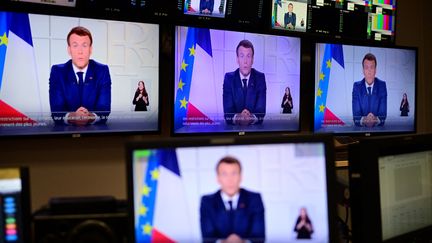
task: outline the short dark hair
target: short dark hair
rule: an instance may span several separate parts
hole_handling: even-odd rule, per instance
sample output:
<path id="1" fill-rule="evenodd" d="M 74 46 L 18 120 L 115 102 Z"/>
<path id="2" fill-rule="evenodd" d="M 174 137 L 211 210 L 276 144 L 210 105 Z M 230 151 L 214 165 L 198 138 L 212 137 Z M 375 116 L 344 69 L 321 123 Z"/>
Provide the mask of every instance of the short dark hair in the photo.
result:
<path id="1" fill-rule="evenodd" d="M 237 164 L 239 167 L 240 171 L 240 173 L 242 169 L 240 161 L 236 158 L 231 156 L 226 156 L 222 158 L 218 161 L 218 162 L 216 166 L 216 171 L 218 174 L 218 171 L 220 164 L 224 163 L 231 164 Z"/>
<path id="2" fill-rule="evenodd" d="M 67 42 L 69 46 L 70 44 L 69 39 L 72 34 L 75 34 L 79 36 L 88 36 L 90 40 L 90 46 L 91 46 L 93 41 L 92 38 L 91 32 L 86 28 L 81 26 L 77 26 L 73 28 L 72 28 L 68 34 L 67 37 Z"/>
<path id="3" fill-rule="evenodd" d="M 364 57 L 362 61 L 362 67 L 364 67 L 364 61 L 366 60 L 370 61 L 374 61 L 375 63 L 375 68 L 377 65 L 377 61 L 375 55 L 374 55 L 371 53 L 367 53 Z"/>
<path id="4" fill-rule="evenodd" d="M 289 3 L 288 6 L 292 6 L 293 8 L 293 4 L 291 3 Z"/>
<path id="5" fill-rule="evenodd" d="M 244 47 L 245 48 L 251 48 L 252 50 L 252 55 L 254 55 L 254 48 L 252 43 L 248 40 L 244 39 L 245 40 L 240 41 L 236 49 L 236 53 L 238 57 L 238 50 L 240 46 Z"/>

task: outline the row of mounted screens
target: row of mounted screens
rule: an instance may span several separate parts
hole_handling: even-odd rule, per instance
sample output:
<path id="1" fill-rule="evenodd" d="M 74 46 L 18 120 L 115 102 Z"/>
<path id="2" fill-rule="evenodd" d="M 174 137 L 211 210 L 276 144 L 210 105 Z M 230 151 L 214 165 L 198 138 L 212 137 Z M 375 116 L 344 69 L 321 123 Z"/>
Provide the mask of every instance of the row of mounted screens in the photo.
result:
<path id="1" fill-rule="evenodd" d="M 177 26 L 175 30 L 174 67 L 166 66 L 167 60 L 160 60 L 160 31 L 158 25 L 140 23 L 7 12 L 0 12 L 0 127 L 1 135 L 63 134 L 119 132 L 157 132 L 160 128 L 160 99 L 171 99 L 173 106 L 172 130 L 174 134 L 260 132 L 300 132 L 300 103 L 309 97 L 314 96 L 314 132 L 352 133 L 415 132 L 417 50 L 413 48 L 387 47 L 317 43 L 315 54 L 315 90 L 313 94 L 301 93 L 301 83 L 313 81 L 301 76 L 301 38 L 294 37 Z M 83 26 L 91 32 L 93 44 L 85 51 L 74 52 L 74 42 L 68 47 L 67 37 L 70 30 L 77 26 Z M 91 60 L 81 86 L 70 60 L 77 65 L 89 56 Z M 366 72 L 376 77 L 372 92 L 369 96 L 364 79 Z M 171 97 L 160 97 L 160 89 L 168 87 L 174 89 Z M 160 76 L 174 72 L 170 80 L 162 80 Z M 363 60 L 367 53 L 372 53 L 373 60 Z M 242 88 L 242 80 L 247 79 L 247 88 Z"/>
<path id="2" fill-rule="evenodd" d="M 337 36 L 345 38 L 393 43 L 395 35 L 396 5 L 396 0 L 374 0 L 370 1 L 360 0 L 274 0 L 270 1 L 254 0 L 179 0 L 169 3 L 164 1 L 146 0 L 117 1 L 113 0 L 65 0 L 61 1 L 33 0 L 9 0 L 13 4 L 19 4 L 16 6 L 26 6 L 29 2 L 31 7 L 41 7 L 34 3 L 62 6 L 72 14 L 85 12 L 91 9 L 91 14 L 97 14 L 98 11 L 122 18 L 131 18 L 136 15 L 149 21 L 153 21 L 161 17 L 174 20 L 176 24 L 188 25 L 198 22 L 224 27 L 239 24 L 252 29 L 272 29 L 283 32 L 307 33 L 333 37 Z"/>

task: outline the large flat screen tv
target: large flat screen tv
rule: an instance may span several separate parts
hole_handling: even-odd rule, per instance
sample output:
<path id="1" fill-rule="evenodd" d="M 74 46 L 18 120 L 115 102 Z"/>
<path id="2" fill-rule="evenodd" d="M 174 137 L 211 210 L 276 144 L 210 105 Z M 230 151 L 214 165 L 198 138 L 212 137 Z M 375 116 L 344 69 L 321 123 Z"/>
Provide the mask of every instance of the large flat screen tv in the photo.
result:
<path id="1" fill-rule="evenodd" d="M 315 95 L 314 118 L 314 131 L 318 133 L 329 132 L 339 134 L 354 134 L 358 136 L 382 133 L 412 133 L 416 131 L 416 104 L 417 48 L 364 46 L 329 43 L 317 43 L 315 61 Z"/>
<path id="2" fill-rule="evenodd" d="M 331 137 L 312 136 L 280 137 L 251 137 L 223 138 L 214 139 L 202 138 L 160 140 L 129 144 L 127 148 L 128 192 L 128 200 L 130 204 L 131 230 L 132 242 L 214 242 L 227 239 L 238 243 L 240 238 L 249 242 L 336 242 L 335 233 L 335 204 L 333 195 L 335 175 Z"/>
<path id="3" fill-rule="evenodd" d="M 175 47 L 174 113 L 173 128 L 174 134 L 245 132 L 286 132 L 299 130 L 300 104 L 300 38 L 233 31 L 178 26 L 176 30 Z"/>
<path id="4" fill-rule="evenodd" d="M 0 135 L 73 134 L 119 132 L 154 132 L 159 130 L 159 25 L 152 24 L 96 19 L 32 14 L 12 12 L 0 12 Z M 83 72 L 82 83 L 79 78 L 78 71 Z M 86 31 L 90 32 L 90 37 Z"/>
<path id="5" fill-rule="evenodd" d="M 409 242 L 431 242 L 432 236 L 432 134 L 422 134 L 420 135 L 412 135 L 371 138 L 349 147 L 350 195 L 352 218 L 352 228 L 353 242 L 378 242 L 393 243 L 398 242 L 402 243 Z"/>

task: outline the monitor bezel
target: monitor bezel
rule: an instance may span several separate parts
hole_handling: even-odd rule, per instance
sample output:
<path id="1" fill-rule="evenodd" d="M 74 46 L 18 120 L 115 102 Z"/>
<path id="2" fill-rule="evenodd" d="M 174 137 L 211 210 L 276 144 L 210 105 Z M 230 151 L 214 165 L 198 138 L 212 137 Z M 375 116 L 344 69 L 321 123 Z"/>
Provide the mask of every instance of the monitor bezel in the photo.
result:
<path id="1" fill-rule="evenodd" d="M 323 38 L 319 38 L 312 42 L 312 50 L 311 65 L 315 66 L 310 70 L 313 70 L 313 76 L 310 77 L 312 82 L 313 90 L 313 95 L 311 99 L 311 104 L 310 111 L 312 119 L 311 118 L 310 130 L 315 134 L 330 133 L 336 136 L 349 136 L 354 137 L 360 139 L 378 136 L 400 135 L 407 134 L 413 134 L 417 133 L 417 129 L 418 100 L 418 88 L 419 82 L 418 78 L 419 74 L 418 70 L 419 60 L 419 56 L 418 47 L 414 46 L 392 45 L 386 45 L 386 43 L 366 43 L 357 41 L 335 40 L 330 40 Z M 414 118 L 413 126 L 413 130 L 407 131 L 362 131 L 356 132 L 352 131 L 346 132 L 337 132 L 331 131 L 321 132 L 317 132 L 315 126 L 315 101 L 316 83 L 315 79 L 316 75 L 320 70 L 317 70 L 316 59 L 317 48 L 319 44 L 336 44 L 354 46 L 362 47 L 383 48 L 391 49 L 408 50 L 414 51 L 415 55 L 415 64 L 414 66 L 415 70 L 414 93 L 415 107 L 413 116 Z"/>
<path id="2" fill-rule="evenodd" d="M 352 228 L 353 242 L 382 242 L 391 243 L 412 241 L 426 233 L 432 232 L 432 225 L 390 238 L 384 241 L 382 239 L 382 227 L 380 191 L 379 178 L 379 159 L 384 156 L 401 155 L 418 152 L 432 151 L 432 134 L 417 134 L 413 135 L 408 135 L 388 136 L 371 138 L 363 140 L 356 144 L 349 145 L 348 149 L 349 153 L 349 167 L 350 201 L 352 216 Z M 366 229 L 369 234 L 364 234 Z"/>
<path id="3" fill-rule="evenodd" d="M 334 158 L 334 145 L 332 136 L 324 133 L 319 135 L 287 135 L 271 136 L 253 135 L 241 137 L 226 136 L 224 137 L 191 137 L 186 140 L 181 138 L 172 137 L 128 142 L 125 148 L 127 188 L 128 213 L 129 217 L 129 235 L 132 237 L 130 242 L 135 242 L 134 197 L 133 157 L 134 150 L 165 148 L 173 148 L 192 147 L 242 145 L 278 144 L 313 143 L 320 143 L 324 144 L 326 164 L 325 166 L 326 170 L 327 210 L 329 231 L 329 242 L 336 242 L 338 236 L 337 231 L 336 219 L 337 217 L 335 196 L 336 178 Z"/>

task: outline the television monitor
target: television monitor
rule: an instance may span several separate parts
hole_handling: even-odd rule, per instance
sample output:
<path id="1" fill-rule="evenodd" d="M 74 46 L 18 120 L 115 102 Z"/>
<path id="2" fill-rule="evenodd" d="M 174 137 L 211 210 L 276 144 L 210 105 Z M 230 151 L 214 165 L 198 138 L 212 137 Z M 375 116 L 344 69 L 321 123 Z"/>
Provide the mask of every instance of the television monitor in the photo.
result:
<path id="1" fill-rule="evenodd" d="M 272 29 L 281 29 L 291 31 L 305 32 L 308 25 L 308 20 L 307 16 L 308 10 L 308 0 L 273 0 L 272 9 Z"/>
<path id="2" fill-rule="evenodd" d="M 340 44 L 334 43 L 317 43 L 315 57 L 315 83 L 314 132 L 320 133 L 329 132 L 338 134 L 357 135 L 365 135 L 389 133 L 412 133 L 416 131 L 416 87 L 417 49 L 406 47 L 386 47 Z M 367 83 L 372 83 L 370 95 L 367 87 Z"/>
<path id="3" fill-rule="evenodd" d="M 172 139 L 132 143 L 127 146 L 128 194 L 130 209 L 132 242 L 213 242 L 233 234 L 253 242 L 336 242 L 334 231 L 336 218 L 335 213 L 334 193 L 335 172 L 331 137 L 312 136 L 278 137 L 251 136 L 232 138 L 192 138 L 187 140 L 176 138 Z M 218 180 L 224 190 L 220 194 Z M 305 217 L 299 220 L 300 213 Z M 228 208 L 230 199 L 234 200 Z M 225 206 L 222 197 L 226 197 Z"/>
<path id="4" fill-rule="evenodd" d="M 345 13 L 349 13 L 348 16 L 344 16 L 343 29 L 343 36 L 355 37 L 355 33 L 353 31 L 361 35 L 362 39 L 372 40 L 372 41 L 388 43 L 394 43 L 395 39 L 396 2 L 396 0 L 375 0 L 371 1 L 355 0 L 348 0 L 346 7 Z M 359 28 L 362 31 L 358 31 Z"/>
<path id="5" fill-rule="evenodd" d="M 264 0 L 231 0 L 227 6 L 227 15 L 230 19 L 235 20 L 232 24 L 243 24 L 250 27 L 251 25 L 259 28 L 263 28 L 264 24 L 263 16 L 264 16 L 263 12 L 265 9 Z"/>
<path id="6" fill-rule="evenodd" d="M 305 32 L 314 36 L 322 36 L 342 39 L 359 40 L 373 42 L 394 43 L 395 37 L 396 1 L 387 1 L 339 0 L 273 0 L 271 3 L 271 28 L 280 32 Z"/>
<path id="7" fill-rule="evenodd" d="M 53 0 L 49 1 L 45 0 L 12 0 L 10 1 L 22 2 L 35 3 L 42 4 L 46 4 L 58 6 L 73 7 L 77 6 L 76 5 L 76 0 Z"/>
<path id="8" fill-rule="evenodd" d="M 266 11 L 262 0 L 178 0 L 178 20 L 176 21 L 177 25 L 191 25 L 201 24 L 204 26 L 209 26 L 209 24 L 215 28 L 218 26 L 225 28 L 232 25 L 258 29 L 264 29 L 263 12 Z"/>
<path id="9" fill-rule="evenodd" d="M 340 36 L 340 27 L 341 29 L 340 20 L 340 9 L 335 8 L 331 7 L 329 3 L 324 5 L 324 2 L 317 1 L 316 4 L 308 4 L 308 11 L 307 32 L 312 34 L 316 34 L 322 36 Z"/>
<path id="10" fill-rule="evenodd" d="M 395 36 L 395 24 L 396 18 L 395 13 L 396 9 L 391 9 L 375 6 L 375 12 L 369 13 L 368 16 L 368 39 L 373 39 L 371 40 L 379 41 L 394 42 Z"/>
<path id="11" fill-rule="evenodd" d="M 154 132 L 159 130 L 159 26 L 154 24 L 60 16 L 9 12 L 0 12 L 0 30 L 1 34 L 0 51 L 0 136 L 23 135 L 35 135 L 134 132 Z M 78 76 L 73 72 L 73 65 L 69 62 L 72 45 L 68 47 L 67 36 L 71 29 L 78 26 L 84 27 L 90 31 L 93 43 L 85 52 L 78 49 L 76 65 L 81 66 L 80 62 L 90 55 L 91 60 L 88 66 L 81 87 Z M 140 84 L 144 83 L 147 95 L 134 97 Z M 143 97 L 147 97 L 147 106 L 137 112 L 134 103 L 142 103 Z M 80 38 L 89 39 L 88 35 L 71 34 Z M 84 107 L 83 113 L 78 113 L 78 107 Z"/>
<path id="12" fill-rule="evenodd" d="M 176 30 L 175 45 L 174 114 L 174 126 L 173 130 L 175 134 L 243 132 L 299 131 L 300 101 L 300 38 L 233 31 L 178 26 Z M 240 79 L 240 75 L 247 81 L 245 86 Z M 238 49 L 239 56 L 237 56 L 237 46 L 241 43 Z"/>
<path id="13" fill-rule="evenodd" d="M 29 178 L 28 169 L 23 167 L 6 167 L 2 166 L 0 170 L 0 242 L 8 243 L 11 242 L 21 243 L 30 242 L 30 225 L 31 221 L 30 216 L 30 199 Z"/>
<path id="14" fill-rule="evenodd" d="M 432 229 L 432 134 L 422 134 L 420 135 L 410 135 L 372 138 L 362 141 L 358 144 L 349 146 L 350 199 L 352 216 L 352 230 L 353 242 L 383 242 L 388 243 L 401 242 L 418 242 L 425 243 L 431 241 Z"/>
<path id="15" fill-rule="evenodd" d="M 218 0 L 214 1 L 214 0 L 209 1 L 197 0 L 182 0 L 183 2 L 183 10 L 184 14 L 189 15 L 191 15 L 209 17 L 224 18 L 226 14 L 227 4 L 227 0 Z"/>

